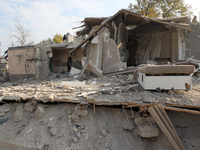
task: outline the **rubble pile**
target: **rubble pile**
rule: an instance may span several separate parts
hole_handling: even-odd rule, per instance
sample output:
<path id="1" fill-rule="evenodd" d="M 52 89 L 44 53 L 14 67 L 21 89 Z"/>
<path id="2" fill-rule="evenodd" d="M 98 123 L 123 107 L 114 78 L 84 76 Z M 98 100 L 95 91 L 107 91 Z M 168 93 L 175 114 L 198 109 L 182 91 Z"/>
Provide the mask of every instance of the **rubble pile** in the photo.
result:
<path id="1" fill-rule="evenodd" d="M 191 90 L 187 91 L 183 90 L 154 91 L 147 91 L 142 88 L 137 82 L 132 79 L 134 75 L 131 74 L 127 75 L 121 75 L 105 76 L 97 78 L 89 78 L 84 81 L 78 81 L 72 77 L 70 78 L 61 78 L 59 79 L 55 78 L 49 81 L 45 80 L 41 81 L 31 80 L 33 81 L 28 80 L 23 82 L 16 82 L 12 83 L 8 82 L 3 84 L 0 88 L 1 96 L 1 101 L 30 101 L 34 100 L 46 103 L 47 102 L 61 102 L 84 103 L 94 103 L 97 105 L 107 104 L 108 105 L 126 105 L 141 104 L 145 105 L 152 104 L 154 100 L 162 104 L 187 105 L 200 106 L 198 99 L 200 92 L 196 90 Z M 199 89 L 198 84 L 193 86 L 194 89 Z M 197 78 L 193 83 L 199 82 Z"/>

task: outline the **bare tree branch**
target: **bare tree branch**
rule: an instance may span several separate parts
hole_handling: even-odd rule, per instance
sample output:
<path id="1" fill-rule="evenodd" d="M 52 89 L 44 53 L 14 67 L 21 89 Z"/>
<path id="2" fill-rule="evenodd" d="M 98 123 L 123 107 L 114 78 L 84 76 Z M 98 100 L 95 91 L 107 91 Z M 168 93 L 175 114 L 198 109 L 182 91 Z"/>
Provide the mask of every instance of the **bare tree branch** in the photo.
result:
<path id="1" fill-rule="evenodd" d="M 22 46 L 34 44 L 34 41 L 32 40 L 31 39 L 32 34 L 31 34 L 29 30 L 25 29 L 21 23 L 19 22 L 18 21 L 15 25 L 15 29 L 14 32 L 12 32 L 10 37 L 9 37 L 11 45 L 13 46 L 11 47 L 16 46 Z"/>

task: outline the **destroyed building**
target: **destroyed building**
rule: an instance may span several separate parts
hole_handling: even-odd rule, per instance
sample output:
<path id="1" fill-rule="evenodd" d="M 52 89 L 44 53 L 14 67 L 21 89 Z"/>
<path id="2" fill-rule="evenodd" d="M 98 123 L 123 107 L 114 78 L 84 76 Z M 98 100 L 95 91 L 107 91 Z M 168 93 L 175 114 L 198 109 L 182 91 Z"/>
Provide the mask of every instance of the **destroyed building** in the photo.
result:
<path id="1" fill-rule="evenodd" d="M 152 60 L 160 64 L 174 61 L 183 60 L 187 57 L 190 57 L 189 49 L 186 45 L 186 36 L 188 33 L 193 31 L 189 25 L 189 19 L 186 17 L 176 17 L 164 19 L 152 18 L 148 18 L 126 10 L 121 10 L 111 17 L 95 18 L 86 18 L 82 21 L 83 25 L 80 25 L 83 29 L 75 33 L 80 37 L 85 36 L 87 39 L 79 38 L 75 38 L 69 34 L 66 34 L 64 41 L 59 44 L 26 46 L 18 47 L 12 47 L 8 49 L 8 61 L 10 73 L 10 81 L 19 80 L 22 78 L 39 77 L 43 76 L 47 77 L 51 71 L 56 73 L 63 72 L 79 73 L 87 61 L 89 65 L 87 67 L 90 71 L 99 76 L 128 69 L 132 66 L 136 66 L 141 64 L 145 64 L 147 61 Z"/>
<path id="2" fill-rule="evenodd" d="M 161 64 L 185 59 L 188 53 L 188 49 L 186 46 L 186 35 L 194 30 L 190 29 L 189 20 L 187 17 L 177 17 L 164 19 L 152 18 L 147 18 L 135 13 L 125 10 L 121 10 L 112 16 L 107 18 L 86 18 L 82 21 L 83 25 L 79 27 L 85 27 L 81 30 L 76 32 L 78 36 L 83 35 L 88 35 L 87 39 L 81 43 L 71 51 L 72 55 L 75 55 L 77 50 L 81 49 L 84 45 L 87 51 L 86 53 L 89 58 L 94 69 L 98 70 L 99 74 L 107 74 L 121 70 L 126 69 L 130 66 L 134 66 L 146 63 L 149 60 L 154 60 Z"/>

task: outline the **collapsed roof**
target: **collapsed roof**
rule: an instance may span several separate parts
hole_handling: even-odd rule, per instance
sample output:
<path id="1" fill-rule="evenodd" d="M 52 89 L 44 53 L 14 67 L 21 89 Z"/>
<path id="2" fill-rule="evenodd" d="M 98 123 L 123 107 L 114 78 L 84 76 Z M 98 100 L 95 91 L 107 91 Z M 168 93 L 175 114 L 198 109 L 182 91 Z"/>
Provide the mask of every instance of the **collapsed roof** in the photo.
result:
<path id="1" fill-rule="evenodd" d="M 126 26 L 131 26 L 136 25 L 137 27 L 142 25 L 151 23 L 160 24 L 168 28 L 173 27 L 178 28 L 192 32 L 194 32 L 191 28 L 189 24 L 189 18 L 187 17 L 175 17 L 160 19 L 162 18 L 151 18 L 145 17 L 139 14 L 122 9 L 123 10 L 119 10 L 117 13 L 110 17 L 92 18 L 86 18 L 80 23 L 83 23 L 84 24 L 80 26 L 73 29 L 82 28 L 84 28 L 81 30 L 76 32 L 77 36 L 89 34 L 92 29 L 94 26 L 98 26 L 96 30 L 88 36 L 85 40 L 72 50 L 71 51 L 71 52 L 75 51 L 79 48 L 86 42 L 89 40 L 91 40 L 97 33 L 99 31 L 110 22 L 115 19 L 120 20 L 121 18 Z"/>

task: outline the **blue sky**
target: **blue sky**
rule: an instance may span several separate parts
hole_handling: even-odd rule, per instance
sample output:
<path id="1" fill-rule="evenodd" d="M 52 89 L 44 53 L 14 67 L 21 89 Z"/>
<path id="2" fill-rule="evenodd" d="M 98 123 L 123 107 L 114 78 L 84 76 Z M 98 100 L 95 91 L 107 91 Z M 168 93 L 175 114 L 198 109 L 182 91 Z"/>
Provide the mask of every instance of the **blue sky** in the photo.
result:
<path id="1" fill-rule="evenodd" d="M 103 17 L 110 16 L 114 14 L 119 10 L 123 8 L 127 8 L 130 2 L 134 3 L 134 0 L 86 0 L 27 0 L 0 0 L 0 28 L 1 56 L 5 50 L 10 46 L 9 37 L 11 35 L 11 31 L 14 30 L 14 24 L 18 21 L 27 29 L 33 34 L 32 39 L 37 43 L 49 37 L 53 38 L 56 33 L 63 34 L 69 32 L 74 35 L 75 31 L 71 29 L 80 25 L 77 21 L 82 21 L 86 17 Z M 192 0 L 185 0 L 186 3 L 193 5 L 195 15 L 197 15 L 200 9 L 196 8 L 199 4 L 197 5 L 198 1 Z"/>

